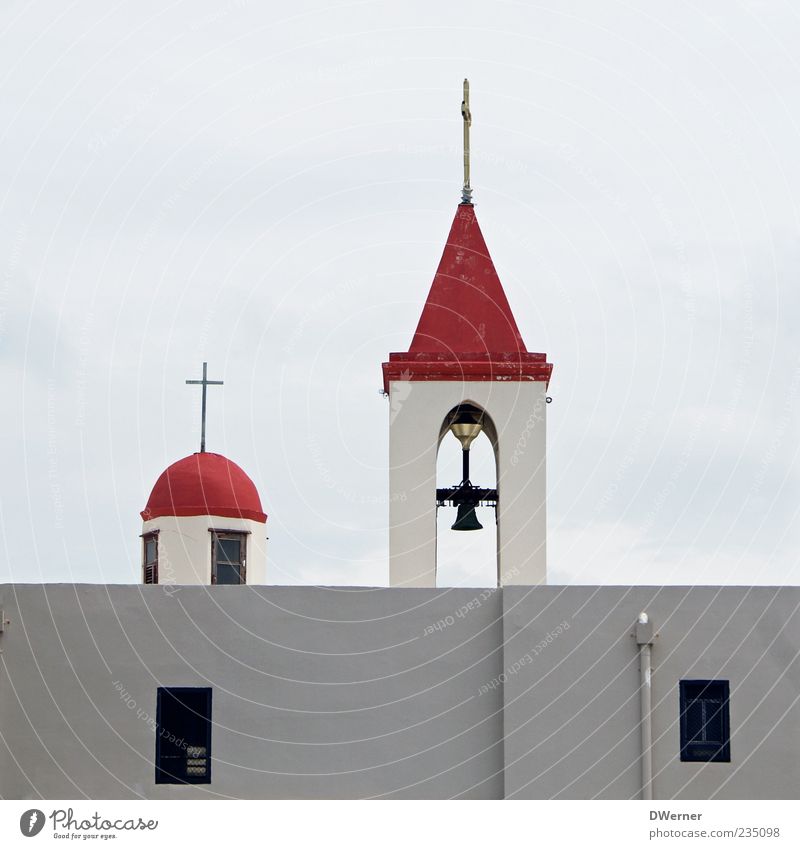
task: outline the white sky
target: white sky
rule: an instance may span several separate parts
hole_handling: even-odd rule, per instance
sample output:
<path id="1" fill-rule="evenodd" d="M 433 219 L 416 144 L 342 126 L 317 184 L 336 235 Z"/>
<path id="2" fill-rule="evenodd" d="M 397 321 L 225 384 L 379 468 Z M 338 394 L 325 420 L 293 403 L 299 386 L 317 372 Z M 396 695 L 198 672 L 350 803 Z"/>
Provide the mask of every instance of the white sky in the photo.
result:
<path id="1" fill-rule="evenodd" d="M 800 173 L 800 10 L 789 2 L 669 2 L 293 3 L 291 12 L 256 2 L 7 2 L 0 13 L 0 374 L 3 389 L 0 581 L 139 581 L 139 513 L 159 472 L 199 444 L 199 392 L 183 380 L 198 377 L 203 359 L 225 388 L 210 390 L 208 448 L 230 456 L 254 477 L 268 514 L 273 581 L 283 583 L 383 584 L 387 583 L 388 402 L 379 396 L 382 363 L 389 351 L 407 350 L 460 195 L 461 79 L 470 77 L 473 120 L 473 184 L 480 223 L 529 350 L 545 351 L 555 366 L 548 411 L 549 565 L 553 583 L 798 583 L 800 350 L 797 343 Z M 460 565 L 451 558 L 448 583 L 474 583 L 484 565 Z"/>

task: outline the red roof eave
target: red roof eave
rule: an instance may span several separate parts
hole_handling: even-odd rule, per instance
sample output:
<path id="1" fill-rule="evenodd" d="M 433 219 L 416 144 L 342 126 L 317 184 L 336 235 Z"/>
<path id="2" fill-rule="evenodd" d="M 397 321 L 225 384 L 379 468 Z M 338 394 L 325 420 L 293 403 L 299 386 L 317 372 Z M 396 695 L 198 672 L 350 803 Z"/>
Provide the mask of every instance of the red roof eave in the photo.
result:
<path id="1" fill-rule="evenodd" d="M 267 514 L 258 511 L 246 509 L 238 510 L 227 507 L 216 507 L 208 505 L 200 505 L 196 506 L 180 506 L 145 508 L 140 514 L 144 521 L 167 516 L 179 517 L 194 516 L 215 516 L 227 518 L 245 519 L 265 523 L 267 519 Z"/>
<path id="2" fill-rule="evenodd" d="M 488 360 L 458 359 L 452 358 L 448 360 L 437 359 L 431 360 L 405 359 L 405 355 L 391 354 L 389 362 L 383 363 L 384 392 L 389 393 L 389 381 L 539 381 L 549 385 L 553 367 L 551 363 L 546 362 L 544 354 L 527 355 L 532 359 L 514 357 L 504 358 L 499 354 L 497 359 Z"/>

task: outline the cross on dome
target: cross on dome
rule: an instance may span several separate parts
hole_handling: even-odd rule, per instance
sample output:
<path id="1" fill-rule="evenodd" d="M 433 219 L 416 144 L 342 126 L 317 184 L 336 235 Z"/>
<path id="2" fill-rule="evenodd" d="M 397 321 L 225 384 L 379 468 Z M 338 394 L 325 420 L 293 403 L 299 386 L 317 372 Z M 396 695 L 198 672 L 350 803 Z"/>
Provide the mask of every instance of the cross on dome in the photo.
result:
<path id="1" fill-rule="evenodd" d="M 201 443 L 200 452 L 205 454 L 206 408 L 207 410 L 207 386 L 212 385 L 224 385 L 223 381 L 207 380 L 207 363 L 203 361 L 203 372 L 201 380 L 185 380 L 186 384 L 197 385 L 202 385 L 201 423 Z"/>

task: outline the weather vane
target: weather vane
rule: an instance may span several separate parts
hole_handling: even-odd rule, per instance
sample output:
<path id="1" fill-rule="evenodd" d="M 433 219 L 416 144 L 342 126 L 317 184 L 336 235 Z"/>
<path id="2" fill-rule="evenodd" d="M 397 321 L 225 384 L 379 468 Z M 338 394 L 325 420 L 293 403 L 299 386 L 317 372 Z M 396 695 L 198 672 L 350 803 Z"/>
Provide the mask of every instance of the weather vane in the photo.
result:
<path id="1" fill-rule="evenodd" d="M 463 99 L 461 105 L 461 112 L 463 119 L 464 175 L 464 182 L 462 192 L 462 203 L 467 204 L 472 204 L 472 190 L 470 186 L 470 140 L 469 133 L 472 119 L 469 104 L 469 83 L 468 79 L 464 79 L 463 90 Z"/>
<path id="2" fill-rule="evenodd" d="M 201 443 L 200 452 L 205 453 L 206 408 L 207 386 L 212 385 L 223 385 L 223 381 L 207 380 L 207 363 L 203 361 L 203 374 L 201 380 L 185 380 L 186 384 L 198 385 L 202 385 L 201 425 Z"/>

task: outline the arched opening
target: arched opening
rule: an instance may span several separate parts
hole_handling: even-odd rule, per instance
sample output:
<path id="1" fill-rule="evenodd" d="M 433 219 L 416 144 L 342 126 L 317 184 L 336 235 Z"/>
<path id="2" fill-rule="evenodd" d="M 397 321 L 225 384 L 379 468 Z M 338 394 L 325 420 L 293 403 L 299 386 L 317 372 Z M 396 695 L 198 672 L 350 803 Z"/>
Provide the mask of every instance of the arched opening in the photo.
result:
<path id="1" fill-rule="evenodd" d="M 494 504 L 497 485 L 497 433 L 493 422 L 486 412 L 476 404 L 466 401 L 448 412 L 443 420 L 440 432 L 437 459 L 437 522 L 436 583 L 440 587 L 466 586 L 483 587 L 497 587 L 497 525 Z M 477 436 L 472 436 L 472 428 L 450 428 L 462 420 L 480 425 Z M 472 514 L 472 505 L 457 503 L 481 496 Z M 483 528 L 472 530 L 452 530 L 454 523 L 463 528 L 473 528 L 477 522 Z M 473 490 L 463 489 L 465 471 Z M 462 449 L 463 442 L 468 443 L 468 452 Z M 453 435 L 455 429 L 461 436 Z"/>

